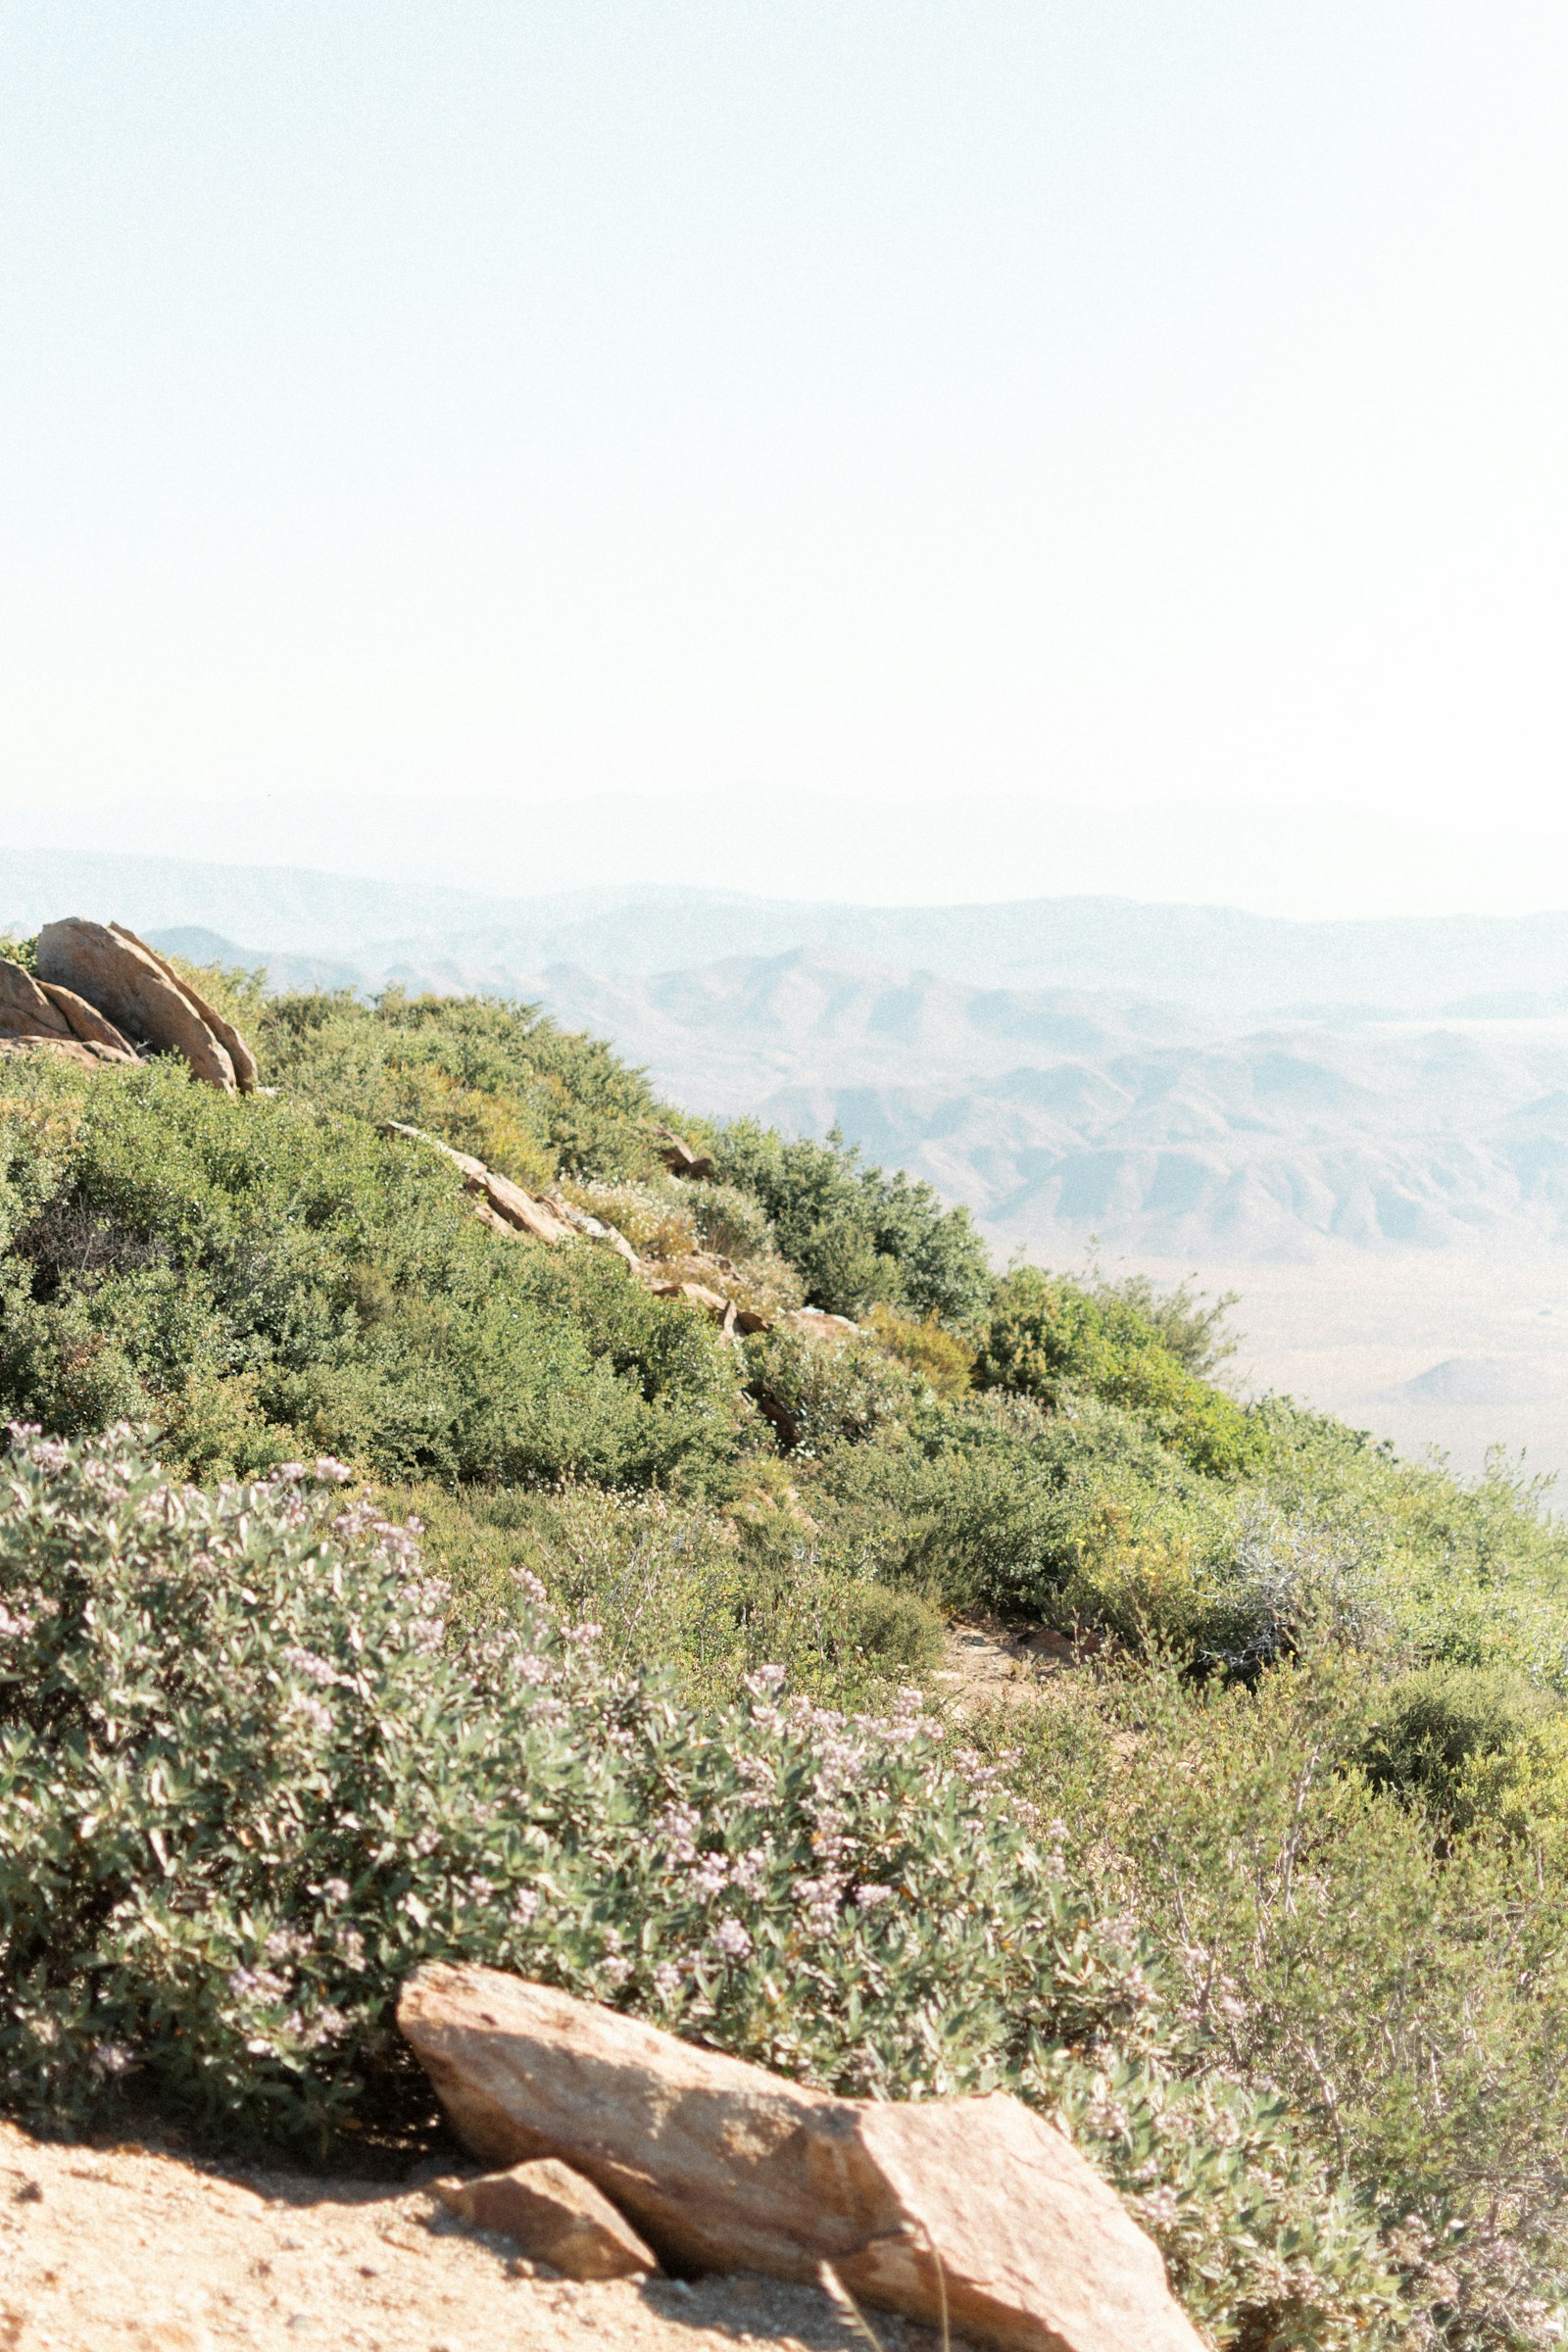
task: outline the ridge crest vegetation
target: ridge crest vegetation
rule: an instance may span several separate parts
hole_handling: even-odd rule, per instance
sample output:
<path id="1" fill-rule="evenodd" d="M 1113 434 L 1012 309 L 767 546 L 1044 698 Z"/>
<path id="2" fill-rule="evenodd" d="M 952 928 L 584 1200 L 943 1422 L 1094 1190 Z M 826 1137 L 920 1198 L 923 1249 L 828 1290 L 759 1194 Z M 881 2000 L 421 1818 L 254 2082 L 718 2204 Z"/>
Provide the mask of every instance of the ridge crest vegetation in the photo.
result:
<path id="1" fill-rule="evenodd" d="M 417 2147 L 429 2108 L 388 2027 L 398 1984 L 426 1957 L 511 1966 L 814 2082 L 875 2097 L 1008 2087 L 1060 2120 L 1165 2248 L 1179 2292 L 1221 2348 L 1556 2343 L 1564 2299 L 1568 1542 L 1502 1462 L 1469 1486 L 1280 1397 L 1244 1405 L 1219 1383 L 1225 1303 L 1022 1266 L 996 1275 L 965 1214 L 842 1146 L 680 1119 L 604 1046 L 508 1003 L 292 994 L 202 970 L 200 990 L 255 1041 L 264 1091 L 221 1095 L 164 1057 L 92 1071 L 36 1054 L 0 1063 L 0 1417 L 16 1424 L 0 1480 L 0 2087 L 19 2120 L 71 2131 L 149 2109 L 221 2142 Z M 548 1247 L 479 1220 L 455 1165 L 383 1131 L 396 1120 L 611 1225 L 642 1255 L 723 1283 L 737 1336 L 671 1280 L 661 1297 L 592 1238 Z M 1014 1704 L 961 1711 L 941 1675 L 945 1623 L 956 1614 L 1049 1630 L 1060 1664 Z M 668 1168 L 670 1126 L 693 1139 L 701 1180 Z"/>

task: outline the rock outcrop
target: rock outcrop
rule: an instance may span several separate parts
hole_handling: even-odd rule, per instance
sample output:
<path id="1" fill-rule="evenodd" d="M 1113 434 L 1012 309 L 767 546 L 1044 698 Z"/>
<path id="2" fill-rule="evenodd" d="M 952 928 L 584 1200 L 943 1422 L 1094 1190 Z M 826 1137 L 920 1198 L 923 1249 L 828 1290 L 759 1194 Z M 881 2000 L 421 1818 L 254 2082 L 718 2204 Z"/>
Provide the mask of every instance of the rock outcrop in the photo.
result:
<path id="1" fill-rule="evenodd" d="M 180 976 L 165 956 L 120 924 L 112 922 L 108 927 L 117 937 L 152 959 L 182 994 L 206 1023 L 229 1056 L 239 1091 L 252 1093 L 257 1088 L 259 1072 L 255 1057 L 248 1044 L 233 1024 L 199 992 L 189 978 Z"/>
<path id="2" fill-rule="evenodd" d="M 510 1179 L 488 1168 L 480 1159 L 409 1123 L 385 1121 L 382 1131 L 428 1145 L 458 1167 L 483 1220 L 502 1229 L 522 1232 L 552 1245 L 573 1239 L 572 1225 Z"/>
<path id="3" fill-rule="evenodd" d="M 1200 2352 L 1200 2339 L 1170 2294 L 1160 2254 L 1064 2134 L 1006 2094 L 904 2105 L 848 2100 L 807 2088 L 599 2006 L 495 1971 L 428 1964 L 404 1988 L 398 2019 L 460 2135 L 482 2161 L 505 2165 L 555 2155 L 586 2175 L 672 2266 L 702 2270 L 751 2269 L 797 2280 L 818 2277 L 824 2264 L 856 2297 L 1012 2352 Z"/>
<path id="4" fill-rule="evenodd" d="M 105 1061 L 133 1062 L 137 1057 L 127 1040 L 86 1003 L 67 989 L 39 982 L 16 962 L 0 957 L 0 1041 L 11 1048 L 45 1047 L 95 1068 Z"/>
<path id="5" fill-rule="evenodd" d="M 72 917 L 46 925 L 39 935 L 37 955 L 39 981 L 44 987 L 67 991 L 85 1002 L 126 1038 L 158 1051 L 180 1054 L 197 1077 L 228 1093 L 240 1085 L 234 1061 L 220 1037 L 186 989 L 151 949 L 122 928 Z M 247 1055 L 251 1084 L 256 1066 Z"/>
<path id="6" fill-rule="evenodd" d="M 55 1035 L 12 1037 L 0 1035 L 0 1056 L 15 1056 L 37 1052 L 72 1061 L 84 1068 L 96 1071 L 111 1062 L 136 1061 L 137 1056 L 117 1054 L 74 1038 Z"/>
<path id="7" fill-rule="evenodd" d="M 653 2253 L 611 2201 L 582 2174 L 555 2158 L 542 2158 L 471 2180 L 448 2180 L 435 2181 L 432 2188 L 448 2209 L 478 2228 L 512 2238 L 524 2253 L 578 2280 L 616 2278 L 656 2274 L 660 2267 Z"/>

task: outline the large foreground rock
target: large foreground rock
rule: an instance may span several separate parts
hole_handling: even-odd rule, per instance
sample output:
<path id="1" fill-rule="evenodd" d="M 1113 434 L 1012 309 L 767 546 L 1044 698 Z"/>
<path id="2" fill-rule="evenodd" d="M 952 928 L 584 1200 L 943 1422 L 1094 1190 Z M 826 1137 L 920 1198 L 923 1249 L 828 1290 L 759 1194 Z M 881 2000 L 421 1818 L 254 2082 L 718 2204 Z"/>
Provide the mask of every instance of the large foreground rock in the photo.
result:
<path id="1" fill-rule="evenodd" d="M 39 980 L 81 997 L 126 1036 L 159 1051 L 179 1053 L 199 1079 L 231 1093 L 238 1085 L 234 1063 L 222 1042 L 177 979 L 146 945 L 119 928 L 75 917 L 47 924 L 39 934 L 37 956 Z"/>
<path id="2" fill-rule="evenodd" d="M 460 2135 L 481 2160 L 505 2166 L 553 2154 L 586 2175 L 632 2221 L 659 2256 L 678 2269 L 752 2270 L 807 2280 L 826 2262 L 856 2296 L 935 2326 L 946 2312 L 956 2332 L 1016 2352 L 1200 2352 L 1200 2341 L 1171 2296 L 1159 2252 L 1062 2133 L 1007 2095 L 903 2105 L 852 2101 L 811 2090 L 593 2004 L 494 1971 L 430 1964 L 405 1986 L 398 2018 Z"/>

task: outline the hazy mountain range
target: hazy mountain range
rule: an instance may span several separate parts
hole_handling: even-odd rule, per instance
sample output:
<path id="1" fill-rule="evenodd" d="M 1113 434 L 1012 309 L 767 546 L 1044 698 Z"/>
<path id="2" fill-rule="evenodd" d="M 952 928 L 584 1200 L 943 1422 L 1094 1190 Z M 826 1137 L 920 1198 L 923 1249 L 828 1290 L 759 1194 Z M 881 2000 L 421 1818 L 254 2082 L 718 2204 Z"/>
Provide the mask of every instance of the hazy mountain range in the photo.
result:
<path id="1" fill-rule="evenodd" d="M 0 852 L 0 922 L 27 930 L 65 906 L 110 908 L 137 928 L 205 928 L 293 975 L 293 957 L 368 982 L 514 990 L 558 962 L 609 975 L 649 975 L 740 956 L 774 956 L 800 949 L 829 959 L 850 956 L 889 972 L 922 971 L 974 985 L 1123 991 L 1235 1016 L 1331 1008 L 1337 1016 L 1395 1011 L 1514 1016 L 1568 1005 L 1568 913 L 1298 921 L 1220 906 L 1145 904 L 1130 899 L 1071 897 L 941 906 L 854 905 L 756 897 L 721 889 L 610 885 L 516 899 L 291 867 L 195 861 L 86 851 L 7 848 Z"/>

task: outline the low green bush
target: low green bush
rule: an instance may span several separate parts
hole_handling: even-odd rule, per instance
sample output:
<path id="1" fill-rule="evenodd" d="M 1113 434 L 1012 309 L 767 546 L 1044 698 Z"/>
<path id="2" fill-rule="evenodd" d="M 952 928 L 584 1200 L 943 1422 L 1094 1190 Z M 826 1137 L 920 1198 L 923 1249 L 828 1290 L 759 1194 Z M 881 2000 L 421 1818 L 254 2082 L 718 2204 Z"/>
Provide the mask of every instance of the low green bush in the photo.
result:
<path id="1" fill-rule="evenodd" d="M 1076 1285 L 1029 1266 L 1015 1269 L 998 1286 L 977 1357 L 978 1382 L 1056 1406 L 1081 1390 L 1137 1413 L 1164 1443 L 1208 1475 L 1231 1476 L 1261 1467 L 1267 1450 L 1262 1426 L 1229 1396 L 1201 1379 L 1166 1344 L 1160 1330 L 1129 1298 L 1109 1290 L 1094 1296 Z"/>
<path id="2" fill-rule="evenodd" d="M 455 1170 L 429 1151 L 382 1136 L 363 1120 L 280 1099 L 230 1098 L 192 1083 L 174 1063 L 92 1074 L 21 1059 L 6 1066 L 0 1112 L 0 1407 L 66 1433 L 101 1427 L 118 1417 L 158 1422 L 175 1458 L 193 1470 L 249 1472 L 305 1449 L 328 1449 L 389 1474 L 538 1481 L 573 1474 L 617 1484 L 699 1483 L 727 1474 L 741 1405 L 736 1359 L 696 1305 L 652 1298 L 612 1253 L 583 1244 L 555 1251 L 478 1225 Z"/>
<path id="3" fill-rule="evenodd" d="M 711 1154 L 717 1176 L 760 1202 L 784 1254 L 806 1281 L 808 1303 L 858 1318 L 879 1302 L 963 1326 L 983 1312 L 991 1285 L 986 1250 L 964 1208 L 946 1209 L 930 1185 L 860 1164 L 858 1152 L 835 1134 L 824 1143 L 788 1139 L 752 1121 L 738 1120 L 713 1132 Z"/>
<path id="4" fill-rule="evenodd" d="M 748 1339 L 744 1348 L 749 1391 L 786 1452 L 813 1455 L 835 1441 L 861 1442 L 911 1410 L 919 1392 L 907 1371 L 869 1339 L 838 1341 L 783 1326 Z"/>
<path id="5" fill-rule="evenodd" d="M 593 1627 L 557 1622 L 522 1589 L 508 1618 L 463 1633 L 410 1534 L 332 1494 L 336 1464 L 209 1495 L 172 1485 L 120 1434 L 78 1446 L 17 1429 L 0 1490 L 0 2091 L 11 2114 L 55 2127 L 111 2122 L 128 2090 L 199 2128 L 326 2152 L 350 2122 L 404 2141 L 428 2128 L 430 2094 L 390 2029 L 398 1985 L 425 1958 L 482 1960 L 605 2000 L 810 2082 L 861 2094 L 923 2097 L 1007 2086 L 1060 2118 L 1166 2245 L 1181 2289 L 1221 2345 L 1394 2343 L 1402 2316 L 1386 2255 L 1279 2104 L 1239 2091 L 1164 2009 L 1152 1948 L 1075 1890 L 1052 1842 L 997 1789 L 995 1773 L 924 1718 L 915 1691 L 882 1722 L 785 1699 L 765 1669 L 738 1708 L 684 1711 L 659 1684 L 602 1663 Z"/>
<path id="6" fill-rule="evenodd" d="M 1359 1757 L 1372 1783 L 1419 1799 L 1428 1813 L 1444 1827 L 1463 1831 L 1482 1818 L 1499 1815 L 1556 1715 L 1545 1693 L 1510 1668 L 1427 1665 L 1395 1680 L 1382 1690 Z"/>
<path id="7" fill-rule="evenodd" d="M 659 1166 L 657 1133 L 662 1115 L 647 1083 L 599 1040 L 563 1030 L 534 1006 L 479 998 L 408 997 L 393 989 L 371 1006 L 347 994 L 292 994 L 266 1001 L 254 1031 L 265 1077 L 291 1094 L 376 1121 L 394 1118 L 424 1127 L 525 1184 L 581 1169 L 609 1178 L 651 1175 Z"/>

